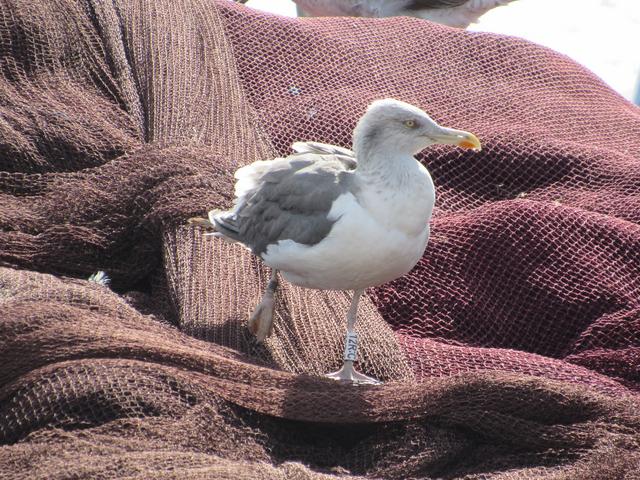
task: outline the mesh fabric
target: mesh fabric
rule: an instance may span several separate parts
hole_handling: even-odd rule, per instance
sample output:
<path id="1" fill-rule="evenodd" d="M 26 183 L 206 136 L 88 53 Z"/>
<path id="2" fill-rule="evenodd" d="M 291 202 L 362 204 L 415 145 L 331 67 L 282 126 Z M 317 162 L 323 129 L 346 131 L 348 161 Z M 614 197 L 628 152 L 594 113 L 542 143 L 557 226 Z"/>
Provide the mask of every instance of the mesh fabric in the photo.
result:
<path id="1" fill-rule="evenodd" d="M 325 478 L 640 479 L 640 225 L 640 112 L 583 68 L 557 53 L 518 39 L 460 31 L 414 19 L 284 19 L 221 0 L 47 0 L 1 0 L 0 13 L 0 477 L 14 479 L 53 478 L 138 478 L 321 479 Z M 339 366 L 348 298 L 341 292 L 316 292 L 282 284 L 272 338 L 258 347 L 246 332 L 246 320 L 268 278 L 266 268 L 239 246 L 222 243 L 184 226 L 186 218 L 232 204 L 232 171 L 246 163 L 288 153 L 293 141 L 312 140 L 348 146 L 354 124 L 372 100 L 389 96 L 421 106 L 441 124 L 475 132 L 484 144 L 481 154 L 435 146 L 418 157 L 432 172 L 438 195 L 430 243 L 421 262 L 407 276 L 368 292 L 360 313 L 361 371 L 387 381 L 382 387 L 347 387 L 318 376 Z M 80 279 L 102 269 L 112 277 L 112 290 Z"/>

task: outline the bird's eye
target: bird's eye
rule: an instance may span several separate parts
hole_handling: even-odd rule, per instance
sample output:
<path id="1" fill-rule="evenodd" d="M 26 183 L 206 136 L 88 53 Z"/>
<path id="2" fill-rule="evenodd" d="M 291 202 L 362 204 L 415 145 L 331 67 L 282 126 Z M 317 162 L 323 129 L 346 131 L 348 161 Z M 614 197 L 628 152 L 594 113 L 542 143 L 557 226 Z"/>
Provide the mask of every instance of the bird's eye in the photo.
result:
<path id="1" fill-rule="evenodd" d="M 411 129 L 415 128 L 417 125 L 416 121 L 414 120 L 407 120 L 403 122 L 404 126 Z"/>

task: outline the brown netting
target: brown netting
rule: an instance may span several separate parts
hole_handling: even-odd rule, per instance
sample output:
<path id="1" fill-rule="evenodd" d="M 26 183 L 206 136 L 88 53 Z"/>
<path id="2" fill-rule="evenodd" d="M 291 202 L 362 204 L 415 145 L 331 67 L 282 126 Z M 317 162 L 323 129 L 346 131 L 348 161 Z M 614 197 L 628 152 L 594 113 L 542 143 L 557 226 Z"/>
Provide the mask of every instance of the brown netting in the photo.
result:
<path id="1" fill-rule="evenodd" d="M 0 375 L 0 478 L 265 479 L 377 478 L 554 479 L 639 479 L 640 465 L 640 111 L 571 60 L 522 40 L 455 30 L 414 19 L 282 19 L 222 0 L 1 0 L 0 5 Z M 184 225 L 186 218 L 232 203 L 232 173 L 240 165 L 286 153 L 294 140 L 314 140 L 348 146 L 354 123 L 373 99 L 392 97 L 421 106 L 442 124 L 475 132 L 486 146 L 479 155 L 439 146 L 420 156 L 434 176 L 438 197 L 431 239 L 425 257 L 408 276 L 371 291 L 361 310 L 362 371 L 388 381 L 383 387 L 347 387 L 318 376 L 339 366 L 348 299 L 343 293 L 308 291 L 284 284 L 279 297 L 274 335 L 261 347 L 248 334 L 244 324 L 266 281 L 267 269 L 240 247 L 220 242 Z M 80 279 L 105 269 L 113 279 L 112 290 Z"/>

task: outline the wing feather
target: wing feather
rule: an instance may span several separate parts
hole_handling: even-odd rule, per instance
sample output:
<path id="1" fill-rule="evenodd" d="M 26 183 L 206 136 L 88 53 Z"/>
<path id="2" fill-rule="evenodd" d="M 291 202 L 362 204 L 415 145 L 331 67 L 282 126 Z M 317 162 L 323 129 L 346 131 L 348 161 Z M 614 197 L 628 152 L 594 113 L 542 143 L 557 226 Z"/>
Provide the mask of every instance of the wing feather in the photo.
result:
<path id="1" fill-rule="evenodd" d="M 297 153 L 285 158 L 255 162 L 238 170 L 235 175 L 236 181 L 235 189 L 236 201 L 234 208 L 228 212 L 211 211 L 210 218 L 216 229 L 224 235 L 249 247 L 257 255 L 264 253 L 269 245 L 288 238 L 301 244 L 314 245 L 328 234 L 335 220 L 329 220 L 328 215 L 335 199 L 350 189 L 355 189 L 353 171 L 357 165 L 352 151 L 339 147 L 311 142 L 299 142 L 293 145 Z"/>

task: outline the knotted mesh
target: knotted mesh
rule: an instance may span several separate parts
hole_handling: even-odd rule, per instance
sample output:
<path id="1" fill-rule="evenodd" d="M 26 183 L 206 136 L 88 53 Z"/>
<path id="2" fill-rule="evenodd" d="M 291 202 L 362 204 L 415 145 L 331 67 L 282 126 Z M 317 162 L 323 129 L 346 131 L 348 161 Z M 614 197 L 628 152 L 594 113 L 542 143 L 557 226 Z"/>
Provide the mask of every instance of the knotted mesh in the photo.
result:
<path id="1" fill-rule="evenodd" d="M 0 478 L 138 478 L 319 479 L 323 478 L 640 479 L 640 305 L 640 112 L 576 63 L 547 49 L 513 38 L 460 31 L 414 19 L 284 19 L 221 0 L 113 0 L 3 0 L 0 4 L 0 354 Z M 355 122 L 373 99 L 392 97 L 420 106 L 442 124 L 475 132 L 485 145 L 481 154 L 434 146 L 419 157 L 433 174 L 438 196 L 430 243 L 423 259 L 409 275 L 369 292 L 360 310 L 361 371 L 388 381 L 382 387 L 352 387 L 318 377 L 340 365 L 348 299 L 342 292 L 316 292 L 282 284 L 272 338 L 257 346 L 246 330 L 246 321 L 267 280 L 267 268 L 237 245 L 223 243 L 185 225 L 186 218 L 232 204 L 232 171 L 250 162 L 287 154 L 293 141 L 312 140 L 348 146 Z M 111 289 L 82 280 L 99 269 L 113 278 Z"/>

